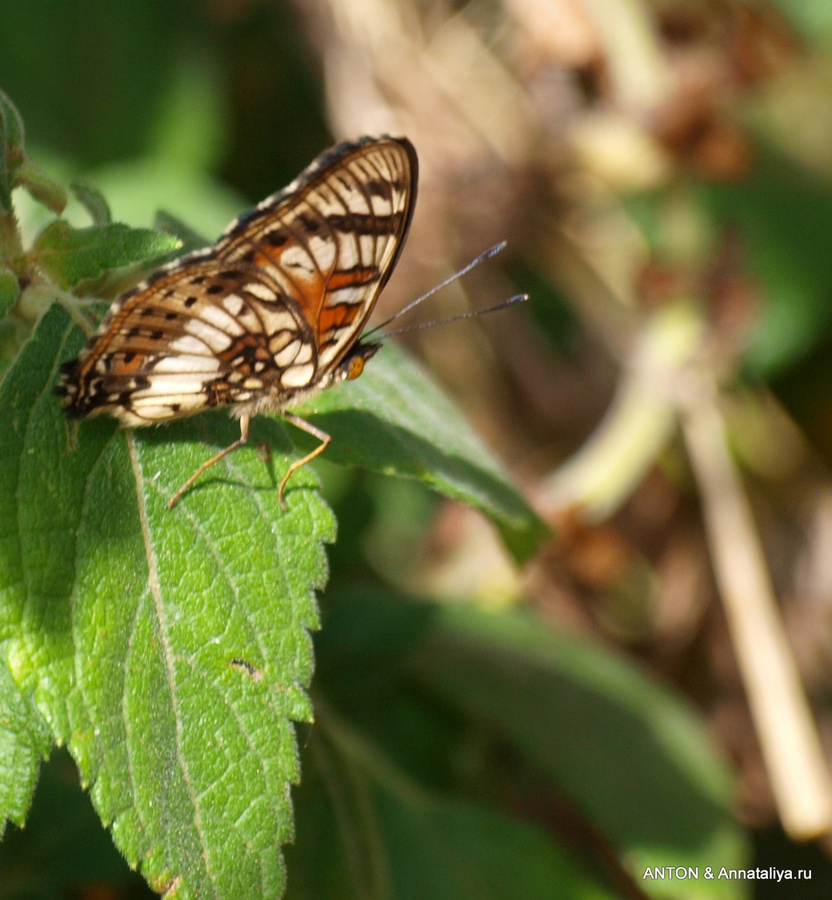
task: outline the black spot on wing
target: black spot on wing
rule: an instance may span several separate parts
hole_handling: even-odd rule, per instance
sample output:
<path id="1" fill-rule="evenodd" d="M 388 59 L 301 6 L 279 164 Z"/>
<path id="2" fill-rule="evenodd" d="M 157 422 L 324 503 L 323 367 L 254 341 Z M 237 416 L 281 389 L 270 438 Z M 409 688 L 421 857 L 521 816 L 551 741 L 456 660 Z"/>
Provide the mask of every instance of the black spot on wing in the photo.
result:
<path id="1" fill-rule="evenodd" d="M 391 201 L 393 196 L 393 185 L 389 182 L 378 180 L 370 180 L 365 183 L 365 188 L 370 195 L 381 198 L 387 201 Z M 395 186 L 400 190 L 398 184 Z"/>
<path id="2" fill-rule="evenodd" d="M 299 216 L 299 220 L 308 232 L 315 233 L 319 231 L 322 226 L 322 222 L 313 216 L 305 213 Z"/>
<path id="3" fill-rule="evenodd" d="M 277 248 L 284 246 L 288 242 L 289 238 L 288 233 L 280 229 L 276 229 L 267 233 L 264 237 L 264 241 L 271 246 Z"/>
<path id="4" fill-rule="evenodd" d="M 398 232 L 401 226 L 402 217 L 400 213 L 382 216 L 353 213 L 347 214 L 334 214 L 327 216 L 326 222 L 332 229 L 343 232 L 363 235 L 388 234 L 394 234 Z"/>

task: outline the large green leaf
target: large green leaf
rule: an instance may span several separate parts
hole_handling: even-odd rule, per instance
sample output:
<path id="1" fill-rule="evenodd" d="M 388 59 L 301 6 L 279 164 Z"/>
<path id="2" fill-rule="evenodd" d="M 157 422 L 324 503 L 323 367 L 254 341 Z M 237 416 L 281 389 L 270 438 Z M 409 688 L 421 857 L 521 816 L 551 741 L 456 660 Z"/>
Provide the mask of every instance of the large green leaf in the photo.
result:
<path id="1" fill-rule="evenodd" d="M 421 480 L 437 492 L 466 503 L 488 515 L 499 526 L 508 546 L 519 560 L 527 559 L 547 534 L 546 528 L 511 484 L 505 470 L 470 429 L 460 411 L 412 358 L 390 341 L 370 362 L 364 375 L 356 381 L 342 383 L 314 398 L 295 411 L 334 437 L 326 453 L 328 461 L 353 464 L 389 474 Z M 297 442 L 310 447 L 302 437 Z"/>
<path id="2" fill-rule="evenodd" d="M 160 892 L 177 886 L 177 896 L 254 897 L 278 895 L 284 878 L 279 846 L 293 833 L 287 786 L 299 777 L 292 722 L 311 718 L 304 689 L 313 670 L 308 630 L 317 624 L 313 592 L 324 585 L 326 567 L 321 543 L 334 538 L 332 516 L 313 489 L 315 475 L 308 467 L 292 476 L 283 513 L 274 486 L 291 460 L 286 428 L 261 416 L 252 425 L 252 442 L 273 448 L 265 467 L 254 447 L 235 453 L 204 475 L 171 512 L 165 506 L 171 495 L 216 447 L 230 444 L 240 431 L 226 414 L 205 414 L 163 428 L 125 431 L 107 417 L 69 426 L 52 391 L 60 362 L 78 353 L 84 339 L 59 305 L 45 314 L 0 385 L 0 413 L 10 425 L 0 433 L 0 622 L 14 680 L 33 700 L 57 740 L 68 744 L 99 813 L 125 855 Z M 433 478 L 427 464 L 440 467 L 434 485 L 453 496 L 478 497 L 478 505 L 498 518 L 514 510 L 518 532 L 537 523 L 475 441 L 449 434 L 464 425 L 433 386 L 419 388 L 420 369 L 402 359 L 403 378 L 391 425 L 383 424 L 389 410 L 379 406 L 380 431 L 409 425 L 389 465 L 381 453 L 368 461 L 380 468 Z M 430 421 L 429 401 L 447 446 L 436 449 L 416 429 Z M 356 462 L 350 428 L 336 458 Z M 379 369 L 382 384 L 394 379 L 394 357 Z M 450 460 L 458 484 L 441 473 L 446 455 Z M 359 431 L 369 427 L 363 414 L 352 408 L 342 414 L 360 418 Z"/>
<path id="3" fill-rule="evenodd" d="M 412 670 L 442 698 L 496 730 L 552 780 L 589 822 L 617 847 L 623 862 L 646 891 L 654 895 L 693 898 L 735 898 L 745 896 L 742 884 L 702 877 L 682 885 L 676 880 L 642 880 L 646 867 L 713 867 L 741 868 L 749 856 L 744 836 L 730 814 L 731 782 L 727 767 L 716 753 L 702 724 L 674 697 L 626 663 L 572 636 L 555 634 L 522 612 L 490 617 L 469 608 L 443 609 L 419 648 L 409 657 Z"/>
<path id="4" fill-rule="evenodd" d="M 209 478 L 171 513 L 164 507 L 174 488 L 192 471 L 208 434 L 230 440 L 235 424 L 222 416 L 144 435 L 121 431 L 109 420 L 86 422 L 73 434 L 64 421 L 52 390 L 59 360 L 78 352 L 83 339 L 60 307 L 51 308 L 0 385 L 0 410 L 8 425 L 0 434 L 0 618 L 12 673 L 23 692 L 32 693 L 56 740 L 68 742 L 99 813 L 125 855 L 161 893 L 175 886 L 177 897 L 272 897 L 280 894 L 284 878 L 280 847 L 293 833 L 287 785 L 299 777 L 292 722 L 312 716 L 304 690 L 313 669 L 308 631 L 318 623 L 313 591 L 323 586 L 327 571 L 321 542 L 334 538 L 332 516 L 314 491 L 302 489 L 314 478 L 310 471 L 298 474 L 285 514 L 276 503 L 272 480 L 254 453 L 237 455 L 223 470 L 234 482 L 221 484 Z M 254 436 L 277 447 L 285 441 L 278 425 L 260 422 Z M 274 452 L 273 465 L 286 466 L 286 456 Z"/>
<path id="5" fill-rule="evenodd" d="M 287 900 L 339 897 L 343 900 L 526 900 L 538 897 L 562 897 L 571 900 L 600 900 L 613 897 L 541 831 L 484 805 L 429 792 L 408 778 L 370 743 L 324 707 L 304 757 L 307 776 L 298 793 L 298 844 L 287 851 L 290 869 Z"/>
<path id="6" fill-rule="evenodd" d="M 631 665 L 573 635 L 559 635 L 527 612 L 487 614 L 468 607 L 444 608 L 365 588 L 327 594 L 323 608 L 324 628 L 316 637 L 317 671 L 313 687 L 319 709 L 331 707 L 372 746 L 379 749 L 433 797 L 509 800 L 511 810 L 551 822 L 555 811 L 574 825 L 552 833 L 551 840 L 582 856 L 589 855 L 594 868 L 608 872 L 610 858 L 648 895 L 692 899 L 745 897 L 743 883 L 706 878 L 706 867 L 742 868 L 750 863 L 744 834 L 731 815 L 731 780 L 726 766 L 713 749 L 706 730 L 680 698 L 656 686 Z M 699 878 L 643 878 L 647 867 L 699 867 Z M 367 829 L 360 815 L 348 810 L 341 817 L 341 832 L 363 835 Z M 305 846 L 303 789 L 300 793 L 296 856 L 313 853 Z M 328 846 L 324 832 L 316 838 Z"/>

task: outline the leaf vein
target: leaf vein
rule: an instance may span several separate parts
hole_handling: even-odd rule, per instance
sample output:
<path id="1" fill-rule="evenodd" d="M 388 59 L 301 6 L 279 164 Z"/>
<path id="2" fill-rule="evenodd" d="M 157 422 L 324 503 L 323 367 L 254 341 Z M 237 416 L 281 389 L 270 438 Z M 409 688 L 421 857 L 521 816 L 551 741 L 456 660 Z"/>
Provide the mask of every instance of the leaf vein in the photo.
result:
<path id="1" fill-rule="evenodd" d="M 153 546 L 144 494 L 145 482 L 137 450 L 135 437 L 131 430 L 126 430 L 125 435 L 130 461 L 136 483 L 138 508 L 142 535 L 148 567 L 148 582 L 156 610 L 162 644 L 162 653 L 170 694 L 176 730 L 176 756 L 180 766 L 186 788 L 194 810 L 194 821 L 202 849 L 202 857 L 211 883 L 215 883 L 215 875 L 212 871 L 206 837 L 201 820 L 200 811 L 186 759 L 182 752 L 182 723 L 176 691 L 176 681 L 171 662 L 171 646 L 165 616 L 156 558 Z"/>

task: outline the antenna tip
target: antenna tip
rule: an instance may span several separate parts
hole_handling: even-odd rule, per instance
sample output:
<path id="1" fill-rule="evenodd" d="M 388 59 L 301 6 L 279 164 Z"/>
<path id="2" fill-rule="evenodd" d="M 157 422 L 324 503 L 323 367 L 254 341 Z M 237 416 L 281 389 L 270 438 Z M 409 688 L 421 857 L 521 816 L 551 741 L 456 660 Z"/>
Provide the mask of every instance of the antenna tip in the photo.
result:
<path id="1" fill-rule="evenodd" d="M 507 245 L 507 241 L 503 240 L 489 249 L 479 257 L 477 261 L 484 261 L 492 258 L 504 250 Z"/>

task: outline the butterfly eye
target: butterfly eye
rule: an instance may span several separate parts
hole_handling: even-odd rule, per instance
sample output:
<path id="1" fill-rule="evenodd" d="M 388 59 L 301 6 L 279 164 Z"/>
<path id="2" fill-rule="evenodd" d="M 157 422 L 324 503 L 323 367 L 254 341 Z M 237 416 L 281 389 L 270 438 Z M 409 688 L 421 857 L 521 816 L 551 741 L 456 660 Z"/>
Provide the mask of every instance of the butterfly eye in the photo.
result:
<path id="1" fill-rule="evenodd" d="M 363 373 L 365 362 L 364 356 L 356 355 L 349 359 L 345 375 L 345 380 L 352 380 L 359 377 Z"/>

